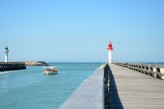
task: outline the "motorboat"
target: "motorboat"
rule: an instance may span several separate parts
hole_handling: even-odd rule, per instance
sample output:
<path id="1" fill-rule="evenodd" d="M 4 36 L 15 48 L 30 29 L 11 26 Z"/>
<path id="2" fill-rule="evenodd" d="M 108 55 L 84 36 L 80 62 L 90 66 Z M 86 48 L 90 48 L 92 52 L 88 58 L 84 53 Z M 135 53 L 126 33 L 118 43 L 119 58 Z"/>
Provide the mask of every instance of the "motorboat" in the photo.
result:
<path id="1" fill-rule="evenodd" d="M 57 74 L 58 70 L 58 68 L 54 67 L 44 67 L 43 73 L 46 75 L 52 75 Z"/>

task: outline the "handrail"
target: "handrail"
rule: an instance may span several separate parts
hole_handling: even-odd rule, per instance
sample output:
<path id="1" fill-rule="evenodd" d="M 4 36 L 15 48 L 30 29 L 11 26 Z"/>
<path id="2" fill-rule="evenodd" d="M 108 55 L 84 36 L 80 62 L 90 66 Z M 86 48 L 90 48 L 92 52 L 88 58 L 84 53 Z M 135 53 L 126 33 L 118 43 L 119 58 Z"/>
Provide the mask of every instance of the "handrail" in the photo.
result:
<path id="1" fill-rule="evenodd" d="M 145 74 L 158 78 L 164 80 L 164 66 L 159 66 L 151 64 L 136 63 L 125 63 L 115 62 L 114 64 L 121 66 L 126 67 L 133 70 L 138 71 Z"/>

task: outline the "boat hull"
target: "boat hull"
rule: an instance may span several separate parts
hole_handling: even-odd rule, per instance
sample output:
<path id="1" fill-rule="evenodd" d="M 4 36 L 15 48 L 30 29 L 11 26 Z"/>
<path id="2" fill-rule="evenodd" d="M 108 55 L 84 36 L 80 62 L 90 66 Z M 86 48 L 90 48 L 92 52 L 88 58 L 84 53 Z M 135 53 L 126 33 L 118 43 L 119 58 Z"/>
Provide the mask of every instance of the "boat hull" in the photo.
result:
<path id="1" fill-rule="evenodd" d="M 44 71 L 44 74 L 47 75 L 53 75 L 57 74 L 57 70 L 56 72 L 52 71 Z"/>

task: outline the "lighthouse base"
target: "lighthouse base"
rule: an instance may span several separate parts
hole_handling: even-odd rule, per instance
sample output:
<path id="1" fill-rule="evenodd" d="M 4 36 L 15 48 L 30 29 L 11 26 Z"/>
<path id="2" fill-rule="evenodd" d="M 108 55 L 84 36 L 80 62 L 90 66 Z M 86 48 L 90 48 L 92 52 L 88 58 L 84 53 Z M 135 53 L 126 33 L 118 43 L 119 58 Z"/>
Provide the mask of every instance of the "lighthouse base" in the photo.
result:
<path id="1" fill-rule="evenodd" d="M 112 62 L 112 51 L 110 49 L 108 52 L 108 64 L 111 64 Z"/>

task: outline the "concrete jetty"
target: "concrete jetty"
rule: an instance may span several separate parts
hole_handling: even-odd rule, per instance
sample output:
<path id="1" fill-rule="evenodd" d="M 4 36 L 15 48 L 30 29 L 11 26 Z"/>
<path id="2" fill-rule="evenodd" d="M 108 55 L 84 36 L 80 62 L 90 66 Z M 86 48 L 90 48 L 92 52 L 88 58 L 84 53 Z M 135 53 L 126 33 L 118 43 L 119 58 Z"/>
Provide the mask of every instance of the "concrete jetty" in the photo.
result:
<path id="1" fill-rule="evenodd" d="M 4 71 L 17 70 L 26 69 L 26 66 L 24 62 L 0 62 L 0 71 Z"/>
<path id="2" fill-rule="evenodd" d="M 163 104 L 164 97 L 164 93 L 163 95 L 164 89 L 164 81 L 160 79 L 157 79 L 151 76 L 149 76 L 143 73 L 138 72 L 139 68 L 137 71 L 128 69 L 129 68 L 119 66 L 112 64 L 110 64 L 111 73 L 112 73 L 114 78 L 119 98 L 121 102 L 114 102 L 110 105 L 120 105 L 120 103 L 123 107 L 121 108 L 130 109 L 163 109 L 164 107 L 164 102 Z M 110 99 L 112 96 L 111 94 Z M 112 102 L 112 99 L 111 100 Z"/>
<path id="3" fill-rule="evenodd" d="M 163 67 L 156 66 L 152 65 L 124 63 L 117 63 L 108 65 L 108 64 L 104 65 L 99 68 L 87 79 L 81 84 L 78 88 L 66 101 L 60 108 L 61 109 L 164 109 L 164 102 L 163 104 L 164 96 L 164 81 L 161 79 L 164 77 L 158 75 L 162 75 L 163 69 Z M 156 74 L 156 76 L 153 75 Z"/>

